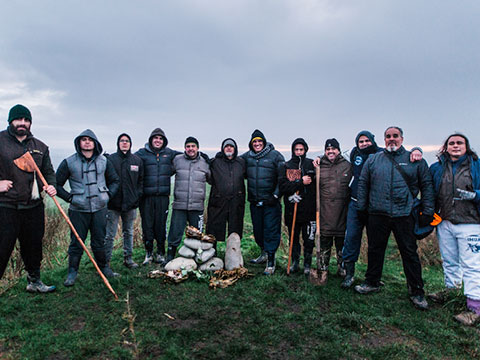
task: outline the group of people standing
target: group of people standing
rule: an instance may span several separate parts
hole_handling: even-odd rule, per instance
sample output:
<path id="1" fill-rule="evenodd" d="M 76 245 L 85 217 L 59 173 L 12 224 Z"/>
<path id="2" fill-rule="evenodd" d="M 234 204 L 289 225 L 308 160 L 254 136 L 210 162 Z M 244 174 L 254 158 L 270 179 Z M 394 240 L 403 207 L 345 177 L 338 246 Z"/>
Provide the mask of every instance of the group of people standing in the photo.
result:
<path id="1" fill-rule="evenodd" d="M 106 155 L 92 130 L 84 130 L 74 141 L 76 152 L 62 161 L 55 173 L 50 160 L 48 147 L 31 134 L 32 115 L 26 107 L 17 104 L 9 111 L 8 128 L 0 133 L 0 275 L 2 277 L 17 238 L 27 273 L 27 292 L 52 292 L 56 287 L 44 285 L 40 278 L 44 224 L 43 191 L 50 196 L 57 195 L 69 203 L 69 216 L 82 240 L 90 233 L 91 247 L 97 264 L 106 277 L 119 276 L 109 266 L 119 218 L 122 218 L 124 265 L 129 268 L 139 267 L 132 258 L 134 220 L 137 206 L 140 210 L 145 253 L 144 266 L 154 262 L 164 265 L 174 258 L 187 223 L 214 236 L 224 242 L 226 234 L 236 233 L 242 236 L 246 194 L 250 207 L 254 237 L 260 251 L 259 256 L 251 260 L 251 264 L 265 264 L 264 275 L 273 275 L 276 269 L 276 253 L 281 240 L 282 196 L 284 200 L 284 218 L 290 234 L 294 228 L 291 272 L 299 272 L 301 252 L 300 233 L 303 240 L 303 274 L 310 275 L 316 228 L 316 168 L 319 168 L 320 224 L 319 278 L 322 285 L 327 283 L 331 252 L 334 245 L 337 262 L 337 274 L 343 277 L 342 288 L 352 288 L 364 227 L 368 237 L 368 266 L 364 282 L 354 287 L 356 293 L 365 294 L 380 291 L 385 251 L 392 231 L 401 254 L 410 300 L 417 309 L 428 309 L 414 231 L 415 223 L 412 211 L 419 194 L 421 203 L 420 225 L 430 225 L 435 211 L 442 219 L 437 230 L 447 289 L 429 296 L 435 302 L 445 301 L 450 291 L 460 289 L 463 281 L 468 311 L 456 316 L 457 321 L 470 325 L 480 320 L 480 163 L 466 136 L 456 133 L 449 136 L 439 151 L 438 161 L 429 168 L 418 147 L 408 151 L 403 147 L 403 130 L 395 126 L 387 128 L 384 133 L 385 149 L 378 146 L 372 133 L 364 130 L 358 134 L 348 160 L 342 155 L 339 142 L 334 138 L 326 140 L 324 156 L 315 159 L 307 158 L 308 144 L 301 138 L 293 140 L 291 160 L 286 161 L 260 130 L 253 131 L 246 154 L 239 155 L 237 143 L 231 138 L 225 139 L 213 160 L 199 150 L 199 141 L 193 137 L 186 138 L 183 153 L 170 149 L 166 135 L 160 128 L 153 130 L 145 146 L 133 154 L 131 137 L 125 133 L 118 135 L 116 154 Z M 69 263 L 65 286 L 73 286 L 76 280 L 83 250 L 73 234 L 68 251 Z M 12 161 L 30 151 L 49 186 L 39 185 L 36 174 L 22 171 Z M 172 178 L 175 174 L 170 228 L 167 235 L 167 222 Z M 207 182 L 211 185 L 206 220 L 204 214 Z M 69 181 L 69 192 L 63 186 Z"/>

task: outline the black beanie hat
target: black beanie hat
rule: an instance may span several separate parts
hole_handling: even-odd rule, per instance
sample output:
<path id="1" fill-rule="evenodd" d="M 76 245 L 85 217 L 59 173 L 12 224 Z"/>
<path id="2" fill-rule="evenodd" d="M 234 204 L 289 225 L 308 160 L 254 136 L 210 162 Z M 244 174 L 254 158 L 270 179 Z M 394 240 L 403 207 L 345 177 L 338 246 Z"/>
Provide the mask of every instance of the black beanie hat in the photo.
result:
<path id="1" fill-rule="evenodd" d="M 9 124 L 14 120 L 24 118 L 30 120 L 30 122 L 32 122 L 32 118 L 31 113 L 28 108 L 22 105 L 18 104 L 17 104 L 10 109 L 8 118 L 8 122 Z"/>
<path id="2" fill-rule="evenodd" d="M 338 141 L 334 138 L 330 139 L 327 139 L 325 143 L 325 149 L 327 149 L 329 147 L 337 148 L 340 152 L 340 146 Z"/>
<path id="3" fill-rule="evenodd" d="M 185 146 L 189 143 L 195 143 L 199 148 L 199 143 L 197 139 L 195 137 L 189 136 L 185 141 Z"/>

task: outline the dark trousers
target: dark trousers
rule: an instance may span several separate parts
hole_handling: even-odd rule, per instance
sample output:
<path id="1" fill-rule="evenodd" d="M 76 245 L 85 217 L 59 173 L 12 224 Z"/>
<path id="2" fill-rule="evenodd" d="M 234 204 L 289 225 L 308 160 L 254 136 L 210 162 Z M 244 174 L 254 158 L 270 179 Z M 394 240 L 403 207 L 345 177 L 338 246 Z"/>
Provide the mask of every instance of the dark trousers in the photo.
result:
<path id="1" fill-rule="evenodd" d="M 327 271 L 329 266 L 330 259 L 331 253 L 331 249 L 334 243 L 335 243 L 337 262 L 339 265 L 342 261 L 342 251 L 344 243 L 344 237 L 336 236 L 326 236 L 320 235 L 320 245 L 321 257 L 320 262 L 322 271 Z"/>
<path id="2" fill-rule="evenodd" d="M 201 231 L 203 230 L 203 211 L 197 210 L 185 210 L 173 209 L 171 221 L 170 228 L 168 236 L 168 245 L 171 246 L 178 247 L 181 242 L 183 235 L 188 221 L 188 225 L 195 227 Z"/>
<path id="3" fill-rule="evenodd" d="M 106 266 L 106 257 L 105 244 L 107 208 L 91 213 L 75 211 L 69 209 L 68 213 L 71 221 L 81 239 L 85 242 L 89 230 L 90 232 L 90 244 L 93 254 L 98 266 L 102 268 Z M 70 258 L 70 263 L 75 265 L 77 267 L 84 250 L 83 249 L 72 231 L 71 236 L 71 241 L 68 249 L 68 253 Z"/>
<path id="4" fill-rule="evenodd" d="M 142 229 L 144 245 L 147 252 L 153 252 L 154 248 L 154 240 L 157 240 L 157 252 L 163 256 L 165 253 L 165 243 L 167 235 L 167 221 L 169 205 L 169 196 L 147 196 L 140 202 L 140 211 L 142 223 Z"/>
<path id="5" fill-rule="evenodd" d="M 220 207 L 209 206 L 208 211 L 207 224 L 207 228 L 206 232 L 209 234 L 214 235 L 217 241 L 225 241 L 225 236 L 227 228 L 227 222 L 228 224 L 228 235 L 235 232 L 242 238 L 244 217 L 244 206 L 239 206 L 235 203 L 239 200 L 232 200 L 236 206 L 231 206 L 228 200 Z"/>
<path id="6" fill-rule="evenodd" d="M 276 205 L 269 205 L 257 206 L 254 204 L 250 204 L 250 208 L 253 228 L 254 236 L 256 242 L 260 248 L 270 254 L 274 254 L 279 247 L 281 235 L 281 206 L 278 202 Z"/>
<path id="7" fill-rule="evenodd" d="M 358 216 L 357 201 L 351 200 L 349 204 L 347 216 L 347 223 L 346 234 L 343 248 L 342 252 L 343 262 L 357 262 L 360 253 L 363 230 L 366 224 L 363 223 Z"/>
<path id="8" fill-rule="evenodd" d="M 371 285 L 378 286 L 381 279 L 384 262 L 385 253 L 390 233 L 393 232 L 396 241 L 401 255 L 404 271 L 407 281 L 408 290 L 410 295 L 424 295 L 421 265 L 417 251 L 417 246 L 416 239 L 413 232 L 414 226 L 414 220 L 412 216 L 392 218 L 381 215 L 369 215 L 367 228 L 368 240 L 368 266 L 365 281 Z"/>
<path id="9" fill-rule="evenodd" d="M 316 227 L 315 221 L 310 221 L 302 222 L 296 221 L 295 224 L 293 240 L 292 251 L 292 259 L 298 261 L 300 257 L 301 253 L 301 248 L 299 238 L 301 232 L 303 241 L 304 249 L 304 254 L 312 254 L 314 246 L 314 239 Z M 287 224 L 290 239 L 291 237 L 292 223 Z"/>
<path id="10" fill-rule="evenodd" d="M 21 256 L 26 270 L 31 277 L 35 278 L 39 278 L 40 268 L 42 257 L 42 243 L 45 225 L 44 204 L 40 205 L 30 209 L 24 209 L 20 210 L 0 207 L 0 279 L 2 278 L 15 245 L 17 239 L 19 240 Z"/>

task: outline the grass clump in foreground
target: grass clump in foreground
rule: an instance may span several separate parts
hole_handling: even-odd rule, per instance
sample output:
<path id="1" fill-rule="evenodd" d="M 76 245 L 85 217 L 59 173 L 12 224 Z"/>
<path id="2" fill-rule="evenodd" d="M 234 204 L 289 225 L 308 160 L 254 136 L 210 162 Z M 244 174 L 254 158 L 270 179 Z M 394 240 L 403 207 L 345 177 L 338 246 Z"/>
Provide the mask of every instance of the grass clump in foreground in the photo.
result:
<path id="1" fill-rule="evenodd" d="M 429 312 L 416 311 L 409 301 L 401 263 L 393 240 L 389 246 L 384 271 L 385 286 L 380 293 L 364 296 L 340 289 L 341 279 L 333 275 L 336 269 L 335 259 L 332 259 L 329 282 L 325 288 L 314 287 L 301 275 L 286 276 L 285 238 L 278 257 L 277 273 L 271 277 L 262 276 L 263 266 L 247 266 L 255 277 L 238 281 L 235 285 L 224 289 L 210 290 L 206 283 L 192 280 L 176 285 L 165 284 L 159 279 L 147 279 L 146 274 L 157 266 L 128 270 L 122 266 L 122 249 L 115 250 L 112 267 L 123 276 L 110 282 L 122 300 L 116 302 L 103 284 L 86 257 L 82 259 L 78 280 L 73 288 L 65 288 L 62 284 L 67 271 L 65 262 L 43 272 L 43 281 L 59 286 L 55 293 L 44 295 L 26 294 L 24 277 L 0 296 L 0 358 L 25 359 L 250 359 L 343 359 L 466 358 L 480 357 L 479 327 L 466 328 L 454 322 L 452 316 L 464 308 L 464 296 L 455 297 L 444 306 L 433 306 Z M 441 266 L 435 263 L 425 266 L 423 273 L 427 292 L 442 289 L 443 278 Z M 247 223 L 242 245 L 245 261 L 259 254 L 251 235 L 251 224 Z M 140 263 L 145 253 L 138 245 L 134 253 L 135 260 Z M 357 268 L 357 275 L 362 278 L 367 266 L 361 262 Z M 223 255 L 224 245 L 220 245 L 219 253 Z"/>

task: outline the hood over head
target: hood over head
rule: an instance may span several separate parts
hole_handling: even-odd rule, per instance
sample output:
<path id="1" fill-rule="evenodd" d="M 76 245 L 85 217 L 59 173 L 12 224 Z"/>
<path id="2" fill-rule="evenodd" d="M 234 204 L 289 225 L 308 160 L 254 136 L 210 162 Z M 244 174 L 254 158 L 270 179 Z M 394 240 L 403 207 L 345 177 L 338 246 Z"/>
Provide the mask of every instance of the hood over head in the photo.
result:
<path id="1" fill-rule="evenodd" d="M 309 149 L 308 145 L 304 139 L 302 138 L 298 138 L 294 140 L 291 147 L 292 157 L 295 157 L 295 154 L 294 149 L 296 145 L 301 144 L 304 146 L 305 150 L 304 157 L 305 157 Z"/>
<path id="2" fill-rule="evenodd" d="M 75 149 L 78 154 L 83 154 L 81 153 L 80 144 L 80 139 L 85 136 L 89 137 L 94 140 L 95 145 L 94 152 L 94 156 L 97 156 L 103 153 L 103 149 L 95 134 L 92 130 L 88 129 L 86 129 L 75 138 L 74 141 Z"/>
<path id="3" fill-rule="evenodd" d="M 366 152 L 370 153 L 375 151 L 378 147 L 377 143 L 375 141 L 375 137 L 370 131 L 364 130 L 358 133 L 355 139 L 355 144 L 359 151 L 362 152 Z M 361 136 L 365 136 L 371 141 L 372 145 L 366 148 L 362 149 L 361 150 L 358 146 L 358 142 Z"/>
<path id="4" fill-rule="evenodd" d="M 252 144 L 253 140 L 258 139 L 262 140 L 264 144 L 264 148 L 267 144 L 267 141 L 264 135 L 260 130 L 256 129 L 252 134 L 249 143 L 249 148 L 252 152 L 253 151 L 253 147 Z"/>
<path id="5" fill-rule="evenodd" d="M 234 139 L 230 138 L 226 138 L 226 139 L 222 141 L 220 152 L 220 154 L 224 155 L 224 148 L 228 145 L 230 145 L 234 147 L 234 153 L 233 158 L 236 158 L 238 154 L 238 148 L 237 144 Z"/>
<path id="6" fill-rule="evenodd" d="M 160 150 L 164 149 L 168 144 L 168 140 L 164 132 L 161 128 L 155 128 L 150 135 L 148 140 L 148 144 L 151 150 L 153 151 L 152 141 L 153 137 L 159 135 L 163 137 L 164 141 L 162 146 Z"/>
<path id="7" fill-rule="evenodd" d="M 121 151 L 119 147 L 121 137 L 125 136 L 129 139 L 130 143 L 130 150 L 129 148 L 128 152 L 131 152 L 132 146 L 132 141 L 130 135 L 127 134 L 127 133 L 123 133 L 119 135 L 117 139 L 117 151 Z"/>

